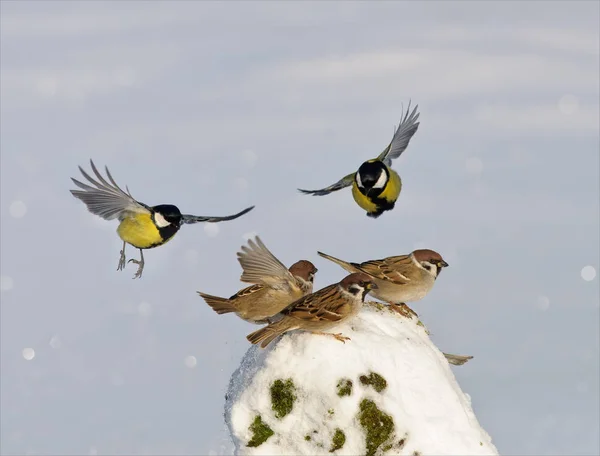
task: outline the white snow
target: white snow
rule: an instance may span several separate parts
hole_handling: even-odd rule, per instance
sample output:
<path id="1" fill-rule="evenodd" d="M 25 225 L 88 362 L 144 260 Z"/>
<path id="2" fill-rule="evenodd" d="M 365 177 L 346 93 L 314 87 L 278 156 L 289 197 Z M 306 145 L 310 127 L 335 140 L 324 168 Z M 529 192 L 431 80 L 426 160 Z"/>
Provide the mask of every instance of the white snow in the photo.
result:
<path id="1" fill-rule="evenodd" d="M 581 273 L 582 278 L 586 281 L 593 281 L 596 276 L 596 271 L 594 267 L 590 265 L 589 265 L 582 268 Z"/>
<path id="2" fill-rule="evenodd" d="M 184 358 L 184 365 L 189 368 L 193 368 L 196 367 L 197 363 L 197 361 L 196 357 L 192 355 L 189 355 Z"/>
<path id="3" fill-rule="evenodd" d="M 340 429 L 345 435 L 345 445 L 332 454 L 367 454 L 366 435 L 359 418 L 361 402 L 366 399 L 371 401 L 383 412 L 393 417 L 393 435 L 371 453 L 390 455 L 498 455 L 489 435 L 480 426 L 472 410 L 470 398 L 462 392 L 442 352 L 432 343 L 423 326 L 418 325 L 416 319 L 406 319 L 382 306 L 366 305 L 358 316 L 333 330 L 352 338 L 344 344 L 330 337 L 302 332 L 288 333 L 264 349 L 251 346 L 232 378 L 226 398 L 225 417 L 237 455 L 330 454 L 335 429 Z M 296 400 L 290 413 L 279 419 L 272 408 L 270 388 L 275 381 L 290 379 L 294 384 Z M 257 416 L 275 433 L 257 447 L 247 447 L 254 434 L 249 428 Z M 360 377 L 372 372 L 382 375 L 388 386 L 379 393 L 371 386 L 361 384 Z M 341 397 L 337 393 L 338 382 L 344 378 L 352 380 L 352 394 Z M 390 443 L 392 448 L 381 452 Z"/>
<path id="4" fill-rule="evenodd" d="M 12 202 L 9 208 L 10 215 L 14 218 L 20 218 L 24 217 L 27 212 L 27 208 L 26 204 L 22 201 L 18 200 Z"/>
<path id="5" fill-rule="evenodd" d="M 30 361 L 34 359 L 35 355 L 35 350 L 32 348 L 27 347 L 22 350 L 22 355 L 25 360 Z"/>
<path id="6" fill-rule="evenodd" d="M 13 288 L 14 284 L 14 280 L 9 276 L 4 275 L 0 276 L 0 291 L 9 291 Z"/>

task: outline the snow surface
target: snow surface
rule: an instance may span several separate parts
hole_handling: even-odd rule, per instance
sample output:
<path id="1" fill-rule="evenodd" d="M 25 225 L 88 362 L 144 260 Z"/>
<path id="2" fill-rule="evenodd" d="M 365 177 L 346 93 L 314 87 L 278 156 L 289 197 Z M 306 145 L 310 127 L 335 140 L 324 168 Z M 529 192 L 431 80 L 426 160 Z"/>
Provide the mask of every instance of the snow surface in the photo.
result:
<path id="1" fill-rule="evenodd" d="M 432 343 L 423 326 L 418 325 L 416 319 L 407 319 L 381 306 L 369 304 L 352 320 L 335 328 L 334 332 L 341 332 L 352 339 L 344 344 L 330 337 L 297 331 L 286 334 L 263 349 L 251 346 L 231 380 L 226 398 L 225 419 L 238 455 L 327 454 L 366 454 L 366 434 L 358 419 L 359 405 L 363 399 L 369 399 L 394 419 L 394 436 L 388 442 L 394 446 L 382 453 L 387 444 L 379 447 L 377 454 L 396 455 L 498 455 L 489 435 L 480 426 L 472 410 L 470 397 L 462 392 L 442 352 Z M 294 382 L 296 399 L 290 414 L 278 419 L 272 407 L 270 388 L 275 380 L 290 378 Z M 257 448 L 246 446 L 253 436 L 250 426 L 258 415 L 275 433 Z M 360 384 L 359 376 L 379 373 L 387 382 L 387 387 L 379 393 L 372 386 Z M 352 395 L 340 397 L 337 393 L 337 384 L 341 378 L 350 378 L 353 384 Z M 346 438 L 343 447 L 330 453 L 335 429 L 342 429 Z"/>

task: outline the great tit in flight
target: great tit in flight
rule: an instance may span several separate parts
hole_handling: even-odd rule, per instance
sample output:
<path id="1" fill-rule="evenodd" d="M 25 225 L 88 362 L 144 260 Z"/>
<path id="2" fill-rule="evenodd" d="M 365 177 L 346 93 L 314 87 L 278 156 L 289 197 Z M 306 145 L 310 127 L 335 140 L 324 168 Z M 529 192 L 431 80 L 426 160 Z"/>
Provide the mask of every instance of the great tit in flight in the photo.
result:
<path id="1" fill-rule="evenodd" d="M 399 174 L 391 169 L 392 160 L 399 157 L 407 147 L 411 138 L 416 132 L 419 126 L 417 109 L 418 104 L 409 115 L 410 101 L 407 110 L 400 124 L 394 134 L 391 142 L 377 158 L 366 161 L 359 167 L 358 171 L 351 173 L 332 185 L 319 190 L 298 190 L 303 193 L 318 196 L 325 195 L 352 185 L 352 196 L 360 207 L 367 211 L 367 216 L 377 219 L 383 212 L 393 209 L 396 201 L 401 191 L 402 183 Z"/>
<path id="2" fill-rule="evenodd" d="M 180 210 L 174 205 L 168 204 L 149 206 L 133 198 L 126 186 L 127 193 L 120 188 L 111 175 L 107 167 L 105 169 L 109 182 L 100 174 L 92 160 L 89 160 L 96 180 L 79 167 L 82 174 L 92 186 L 72 178 L 72 181 L 82 190 L 70 190 L 72 195 L 84 202 L 90 212 L 101 217 L 106 220 L 119 219 L 117 232 L 123 243 L 117 270 L 123 270 L 126 264 L 125 247 L 127 243 L 139 249 L 141 260 L 130 259 L 129 261 L 138 265 L 138 269 L 133 278 L 140 278 L 144 267 L 143 249 L 155 248 L 164 244 L 172 238 L 179 230 L 183 224 L 191 224 L 201 222 L 218 222 L 236 219 L 252 210 L 254 205 L 236 214 L 222 217 L 200 216 L 181 214 Z"/>

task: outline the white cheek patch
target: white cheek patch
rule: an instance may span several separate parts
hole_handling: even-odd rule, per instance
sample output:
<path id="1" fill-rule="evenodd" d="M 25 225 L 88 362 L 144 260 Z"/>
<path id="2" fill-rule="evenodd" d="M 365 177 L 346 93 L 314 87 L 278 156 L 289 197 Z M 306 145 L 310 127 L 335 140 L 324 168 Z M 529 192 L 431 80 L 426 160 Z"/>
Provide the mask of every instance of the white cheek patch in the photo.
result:
<path id="1" fill-rule="evenodd" d="M 163 216 L 163 215 L 155 211 L 154 216 L 154 220 L 156 224 L 159 228 L 163 228 L 170 225 L 172 224 L 166 220 Z"/>
<path id="2" fill-rule="evenodd" d="M 377 181 L 373 186 L 373 188 L 375 188 L 379 189 L 384 188 L 388 180 L 387 175 L 385 172 L 386 171 L 382 171 Z"/>
<path id="3" fill-rule="evenodd" d="M 360 175 L 357 171 L 356 176 L 356 182 L 358 186 L 358 187 L 363 188 L 364 188 L 364 187 L 360 178 Z"/>
<path id="4" fill-rule="evenodd" d="M 421 263 L 422 267 L 428 271 L 429 273 L 435 277 L 436 277 L 438 272 L 437 267 L 437 266 L 427 261 L 422 261 Z"/>
<path id="5" fill-rule="evenodd" d="M 363 288 L 357 285 L 351 285 L 348 289 L 349 292 L 356 296 L 358 296 L 363 290 Z"/>

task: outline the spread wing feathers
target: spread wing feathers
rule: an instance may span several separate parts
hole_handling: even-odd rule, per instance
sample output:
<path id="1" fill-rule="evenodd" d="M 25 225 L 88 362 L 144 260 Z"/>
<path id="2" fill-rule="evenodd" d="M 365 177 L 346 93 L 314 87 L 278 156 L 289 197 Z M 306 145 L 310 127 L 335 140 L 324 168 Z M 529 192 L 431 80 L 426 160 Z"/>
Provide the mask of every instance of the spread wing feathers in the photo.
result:
<path id="1" fill-rule="evenodd" d="M 97 179 L 95 180 L 80 167 L 79 168 L 82 174 L 93 186 L 81 182 L 73 178 L 72 180 L 81 190 L 70 190 L 73 195 L 85 203 L 89 211 L 107 220 L 118 218 L 122 219 L 129 213 L 139 213 L 150 214 L 149 208 L 144 204 L 135 200 L 130 193 L 126 186 L 127 193 L 122 190 L 116 183 L 106 166 L 105 169 L 109 182 L 100 174 L 92 160 L 90 160 L 91 167 Z"/>
<path id="2" fill-rule="evenodd" d="M 252 206 L 245 209 L 240 212 L 233 215 L 220 217 L 218 216 L 199 216 L 187 214 L 182 214 L 182 223 L 188 224 L 192 224 L 200 222 L 219 222 L 233 220 L 243 215 L 252 210 L 256 206 Z"/>
<path id="3" fill-rule="evenodd" d="M 318 190 L 311 190 L 297 189 L 301 192 L 305 194 L 310 194 L 316 196 L 322 196 L 347 187 L 352 185 L 354 179 L 355 173 L 351 173 L 346 176 L 337 182 L 325 188 Z"/>
<path id="4" fill-rule="evenodd" d="M 420 113 L 417 113 L 418 105 L 413 109 L 409 117 L 410 104 L 410 100 L 406 112 L 395 133 L 391 142 L 385 150 L 379 155 L 378 159 L 384 162 L 387 166 L 391 166 L 392 160 L 398 158 L 404 151 L 407 147 L 411 138 L 416 132 L 420 123 L 416 121 L 419 117 Z"/>
<path id="5" fill-rule="evenodd" d="M 333 284 L 314 293 L 299 299 L 286 308 L 282 313 L 289 317 L 310 322 L 331 322 L 332 324 L 338 322 L 350 313 L 351 303 L 341 295 L 338 289 L 339 284 Z"/>
<path id="6" fill-rule="evenodd" d="M 241 252 L 237 252 L 238 260 L 243 270 L 240 280 L 247 283 L 260 284 L 275 287 L 284 287 L 296 282 L 294 278 L 287 268 L 270 252 L 258 236 L 254 240 L 250 239 L 247 246 L 241 246 Z"/>
<path id="7" fill-rule="evenodd" d="M 367 261 L 356 265 L 358 269 L 375 278 L 392 282 L 398 284 L 405 284 L 411 281 L 411 279 L 408 275 L 408 272 L 411 268 L 413 261 L 409 255 L 401 255 L 378 260 Z"/>

